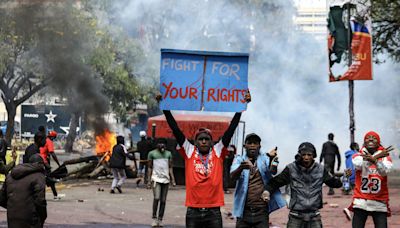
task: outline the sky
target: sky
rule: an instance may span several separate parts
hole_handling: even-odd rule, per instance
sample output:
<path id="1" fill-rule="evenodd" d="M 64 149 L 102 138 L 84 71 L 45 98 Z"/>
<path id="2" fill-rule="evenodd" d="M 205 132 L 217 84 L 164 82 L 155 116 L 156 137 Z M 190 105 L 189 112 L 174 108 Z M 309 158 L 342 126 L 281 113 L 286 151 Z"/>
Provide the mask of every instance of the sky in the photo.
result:
<path id="1" fill-rule="evenodd" d="M 246 122 L 246 132 L 258 133 L 262 139 L 262 150 L 268 151 L 276 146 L 283 165 L 293 161 L 298 145 L 302 142 L 308 141 L 314 144 L 320 154 L 323 142 L 327 140 L 327 135 L 331 132 L 335 134 L 335 139 L 342 153 L 349 149 L 350 142 L 348 105 L 349 101 L 348 81 L 328 83 L 328 63 L 326 43 L 300 31 L 293 23 L 293 16 L 295 12 L 295 5 L 293 1 L 267 1 L 255 7 L 239 5 L 232 1 L 204 1 L 136 0 L 120 6 L 115 1 L 115 7 L 119 10 L 114 19 L 130 34 L 137 36 L 141 34 L 141 44 L 148 54 L 147 64 L 159 66 L 160 48 L 215 51 L 240 52 L 250 52 L 249 67 L 249 87 L 253 99 L 241 118 Z M 383 146 L 395 145 L 398 149 L 400 145 L 399 100 L 400 94 L 399 67 L 384 56 L 386 63 L 373 66 L 373 81 L 355 81 L 355 114 L 356 128 L 355 137 L 357 142 L 362 143 L 364 134 L 371 129 L 381 134 Z"/>

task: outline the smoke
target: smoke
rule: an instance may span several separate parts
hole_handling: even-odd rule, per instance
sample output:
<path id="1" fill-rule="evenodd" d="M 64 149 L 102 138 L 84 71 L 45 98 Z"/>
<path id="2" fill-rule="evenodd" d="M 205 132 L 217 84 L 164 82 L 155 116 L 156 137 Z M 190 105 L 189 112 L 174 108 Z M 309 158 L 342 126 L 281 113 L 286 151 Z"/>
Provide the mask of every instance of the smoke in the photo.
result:
<path id="1" fill-rule="evenodd" d="M 38 42 L 36 52 L 31 53 L 32 58 L 41 58 L 42 67 L 48 88 L 44 93 L 60 95 L 67 98 L 71 113 L 75 113 L 84 114 L 89 125 L 94 128 L 96 134 L 103 132 L 107 125 L 104 120 L 103 115 L 108 112 L 109 101 L 102 93 L 102 86 L 99 77 L 97 77 L 87 63 L 88 54 L 92 51 L 96 41 L 95 37 L 91 36 L 90 29 L 85 18 L 77 14 L 77 10 L 72 5 L 73 1 L 55 4 L 47 3 L 42 4 L 22 5 L 16 8 L 19 12 L 17 17 L 20 23 L 19 27 L 23 29 L 27 29 L 35 35 Z"/>
<path id="2" fill-rule="evenodd" d="M 153 59 L 149 58 L 148 64 L 159 66 L 159 48 L 170 48 L 196 50 L 250 52 L 249 71 L 249 86 L 253 98 L 242 118 L 246 123 L 246 132 L 254 132 L 262 136 L 262 149 L 268 151 L 276 146 L 283 165 L 293 161 L 298 145 L 307 140 L 315 145 L 319 156 L 323 141 L 327 141 L 327 135 L 331 132 L 335 134 L 335 139 L 342 153 L 349 149 L 350 142 L 348 105 L 349 101 L 348 82 L 328 83 L 328 63 L 326 42 L 305 34 L 298 30 L 293 23 L 295 9 L 292 1 L 260 1 L 260 3 L 238 3 L 238 1 L 175 1 L 148 0 L 144 1 L 129 1 L 120 6 L 116 2 L 114 6 L 119 13 L 115 15 L 116 20 L 133 36 L 138 38 L 142 45 Z M 362 144 L 363 135 L 370 130 L 374 130 L 381 134 L 384 146 L 392 145 L 399 147 L 399 89 L 400 82 L 397 76 L 400 68 L 389 62 L 381 65 L 374 65 L 374 81 L 355 81 L 355 101 L 356 141 Z"/>

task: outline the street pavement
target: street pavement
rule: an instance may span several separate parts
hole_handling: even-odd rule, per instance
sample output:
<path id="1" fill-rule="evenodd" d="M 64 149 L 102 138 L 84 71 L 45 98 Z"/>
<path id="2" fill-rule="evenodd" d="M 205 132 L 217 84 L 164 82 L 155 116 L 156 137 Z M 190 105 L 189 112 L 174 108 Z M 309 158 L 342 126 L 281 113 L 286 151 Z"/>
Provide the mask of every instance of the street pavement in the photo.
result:
<path id="1" fill-rule="evenodd" d="M 65 195 L 60 201 L 54 201 L 50 189 L 47 189 L 46 196 L 48 200 L 48 217 L 44 226 L 53 228 L 58 227 L 64 228 L 71 227 L 94 227 L 98 228 L 115 227 L 150 227 L 151 221 L 152 199 L 153 201 L 152 191 L 147 189 L 142 185 L 137 188 L 136 183 L 136 179 L 128 179 L 122 190 L 123 194 L 110 194 L 109 190 L 111 183 L 111 179 L 104 179 L 100 180 L 79 180 L 63 182 L 58 184 L 59 193 Z M 351 222 L 346 220 L 342 209 L 350 204 L 351 200 L 351 196 L 342 195 L 340 190 L 336 190 L 335 196 L 327 196 L 327 188 L 324 186 L 324 207 L 321 211 L 324 227 L 351 227 Z M 184 227 L 186 207 L 184 207 L 185 193 L 184 185 L 183 186 L 171 187 L 168 193 L 166 209 L 164 220 L 164 227 Z M 389 227 L 400 227 L 400 188 L 396 187 L 390 189 L 392 216 L 388 218 L 389 223 Z M 221 209 L 224 227 L 235 227 L 235 220 L 228 215 L 232 211 L 233 194 L 225 194 L 225 206 Z M 288 210 L 284 208 L 270 214 L 271 227 L 286 227 Z M 6 218 L 6 209 L 0 208 L 0 227 L 7 227 Z M 372 219 L 369 218 L 366 227 L 373 227 Z"/>

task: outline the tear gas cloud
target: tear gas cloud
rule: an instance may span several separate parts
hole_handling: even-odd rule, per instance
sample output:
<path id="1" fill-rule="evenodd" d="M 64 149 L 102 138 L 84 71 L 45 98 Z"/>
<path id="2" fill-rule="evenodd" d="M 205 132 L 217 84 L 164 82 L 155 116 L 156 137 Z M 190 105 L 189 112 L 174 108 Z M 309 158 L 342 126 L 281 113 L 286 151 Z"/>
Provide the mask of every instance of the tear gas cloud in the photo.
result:
<path id="1" fill-rule="evenodd" d="M 331 132 L 335 134 L 335 139 L 342 153 L 349 149 L 350 140 L 348 107 L 349 103 L 348 81 L 328 83 L 328 67 L 326 40 L 317 40 L 312 36 L 301 32 L 293 23 L 295 9 L 292 1 L 267 1 L 254 5 L 236 3 L 232 1 L 178 1 L 144 0 L 142 1 L 129 1 L 129 4 L 119 5 L 116 1 L 114 7 L 119 10 L 116 19 L 129 33 L 138 35 L 146 52 L 151 52 L 156 57 L 148 62 L 153 65 L 159 65 L 159 48 L 169 48 L 195 50 L 250 52 L 249 69 L 249 86 L 252 96 L 252 100 L 242 118 L 246 123 L 246 132 L 255 132 L 261 136 L 263 150 L 268 151 L 276 146 L 283 165 L 293 161 L 298 145 L 305 141 L 312 142 L 316 147 L 319 156 L 323 142 L 327 140 L 327 135 Z M 380 132 L 384 146 L 393 145 L 399 148 L 399 114 L 400 80 L 398 76 L 399 68 L 388 60 L 386 64 L 374 65 L 374 81 L 355 81 L 355 117 L 356 125 L 355 140 L 361 144 L 364 134 L 371 129 Z"/>

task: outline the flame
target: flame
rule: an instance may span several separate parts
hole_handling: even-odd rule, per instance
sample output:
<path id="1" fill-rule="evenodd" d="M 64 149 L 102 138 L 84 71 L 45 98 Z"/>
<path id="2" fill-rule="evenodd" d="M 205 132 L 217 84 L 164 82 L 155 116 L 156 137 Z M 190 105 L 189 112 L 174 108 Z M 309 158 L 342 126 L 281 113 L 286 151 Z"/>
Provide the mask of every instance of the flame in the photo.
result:
<path id="1" fill-rule="evenodd" d="M 109 160 L 111 155 L 113 146 L 116 145 L 116 135 L 107 129 L 105 129 L 101 134 L 96 136 L 96 149 L 95 147 L 96 155 L 99 156 L 103 156 L 107 153 L 108 153 L 104 159 L 107 161 Z"/>

